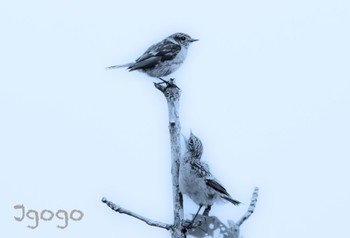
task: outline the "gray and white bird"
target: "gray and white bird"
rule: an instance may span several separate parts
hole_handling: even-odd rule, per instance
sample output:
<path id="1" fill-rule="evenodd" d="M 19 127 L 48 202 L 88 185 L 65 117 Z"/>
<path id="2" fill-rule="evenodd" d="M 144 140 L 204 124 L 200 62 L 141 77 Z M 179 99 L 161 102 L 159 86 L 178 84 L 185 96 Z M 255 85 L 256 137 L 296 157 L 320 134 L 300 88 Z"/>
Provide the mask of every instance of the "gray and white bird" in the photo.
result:
<path id="1" fill-rule="evenodd" d="M 168 75 L 172 73 L 178 69 L 183 63 L 187 55 L 187 51 L 192 42 L 199 40 L 197 39 L 192 39 L 189 35 L 182 33 L 176 33 L 169 36 L 160 42 L 155 44 L 151 46 L 134 62 L 126 64 L 107 67 L 107 69 L 110 69 L 126 67 L 130 71 L 138 70 L 152 77 L 160 78 Z"/>
<path id="2" fill-rule="evenodd" d="M 224 201 L 228 201 L 235 205 L 239 205 L 240 202 L 232 198 L 230 194 L 226 190 L 214 176 L 210 173 L 209 166 L 205 162 L 201 161 L 201 157 L 203 152 L 203 146 L 201 141 L 191 132 L 189 139 L 185 141 L 186 146 L 186 150 L 180 161 L 179 178 L 179 188 L 182 194 L 185 194 L 191 198 L 199 207 L 197 212 L 193 219 L 193 221 L 198 214 L 201 208 L 205 206 L 206 208 L 203 214 L 207 216 L 210 210 L 211 206 L 215 203 Z"/>

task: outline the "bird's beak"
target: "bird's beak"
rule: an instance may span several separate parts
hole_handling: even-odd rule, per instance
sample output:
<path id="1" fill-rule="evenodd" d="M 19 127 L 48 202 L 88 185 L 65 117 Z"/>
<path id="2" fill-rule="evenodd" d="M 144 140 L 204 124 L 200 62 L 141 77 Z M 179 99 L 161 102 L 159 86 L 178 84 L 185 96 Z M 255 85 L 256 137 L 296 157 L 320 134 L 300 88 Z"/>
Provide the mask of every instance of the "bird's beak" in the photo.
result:
<path id="1" fill-rule="evenodd" d="M 190 39 L 190 43 L 191 42 L 199 41 L 199 39 Z"/>

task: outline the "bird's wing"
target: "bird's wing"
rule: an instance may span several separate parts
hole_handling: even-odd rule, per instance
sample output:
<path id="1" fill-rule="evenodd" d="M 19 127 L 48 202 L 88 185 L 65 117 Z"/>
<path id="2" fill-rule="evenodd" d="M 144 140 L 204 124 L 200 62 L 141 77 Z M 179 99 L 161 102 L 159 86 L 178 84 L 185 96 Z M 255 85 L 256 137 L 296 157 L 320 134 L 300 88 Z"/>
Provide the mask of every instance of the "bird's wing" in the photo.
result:
<path id="1" fill-rule="evenodd" d="M 195 172 L 197 176 L 204 178 L 211 176 L 209 170 L 209 166 L 207 164 L 196 159 L 194 161 L 193 159 L 190 163 L 191 166 L 193 171 Z"/>
<path id="2" fill-rule="evenodd" d="M 221 197 L 223 198 L 235 205 L 238 205 L 242 203 L 238 201 L 229 196 L 225 196 L 227 195 Z"/>
<path id="3" fill-rule="evenodd" d="M 132 65 L 127 68 L 131 71 L 140 69 L 145 68 L 149 68 L 153 66 L 158 63 L 161 59 L 161 57 L 157 56 L 151 56 L 147 58 L 146 58 L 141 61 L 138 61 Z"/>
<path id="4" fill-rule="evenodd" d="M 143 68 L 147 68 L 151 67 L 160 62 L 174 59 L 181 49 L 181 46 L 170 41 L 164 41 L 152 46 L 140 57 L 136 60 L 135 64 L 129 67 L 130 70 L 134 70 Z"/>
<path id="5" fill-rule="evenodd" d="M 225 195 L 230 196 L 229 194 L 223 186 L 215 180 L 211 179 L 205 179 L 207 185 L 217 191 Z"/>
<path id="6" fill-rule="evenodd" d="M 222 194 L 221 197 L 234 204 L 234 205 L 238 205 L 242 202 L 236 201 L 238 200 L 233 199 L 223 186 L 215 180 L 211 179 L 206 179 L 206 184 L 210 187 Z"/>
<path id="7" fill-rule="evenodd" d="M 174 59 L 179 52 L 180 52 L 181 48 L 181 46 L 172 42 L 168 41 L 169 42 L 166 42 L 157 49 L 156 50 L 156 56 L 158 56 L 162 57 L 162 61 L 170 60 Z"/>

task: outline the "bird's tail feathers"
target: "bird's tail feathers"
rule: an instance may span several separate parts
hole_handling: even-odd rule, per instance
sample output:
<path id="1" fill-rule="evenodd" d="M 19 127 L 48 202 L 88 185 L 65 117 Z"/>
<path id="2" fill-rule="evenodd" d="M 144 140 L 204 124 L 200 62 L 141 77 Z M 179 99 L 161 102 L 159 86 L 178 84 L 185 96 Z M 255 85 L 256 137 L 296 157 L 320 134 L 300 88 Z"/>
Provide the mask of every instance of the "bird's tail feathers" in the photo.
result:
<path id="1" fill-rule="evenodd" d="M 112 69 L 121 68 L 125 67 L 129 67 L 133 65 L 133 63 L 127 63 L 129 64 L 117 65 L 107 67 L 105 68 L 109 70 Z"/>
<path id="2" fill-rule="evenodd" d="M 224 196 L 221 197 L 228 201 L 237 206 L 242 203 L 228 196 L 224 195 Z"/>

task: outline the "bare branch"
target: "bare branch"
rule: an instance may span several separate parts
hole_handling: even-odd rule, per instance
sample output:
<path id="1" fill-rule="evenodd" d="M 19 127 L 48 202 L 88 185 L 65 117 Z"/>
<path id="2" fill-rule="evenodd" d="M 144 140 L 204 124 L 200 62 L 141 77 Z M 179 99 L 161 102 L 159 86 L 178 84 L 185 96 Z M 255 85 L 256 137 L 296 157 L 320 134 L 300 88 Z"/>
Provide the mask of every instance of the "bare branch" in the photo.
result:
<path id="1" fill-rule="evenodd" d="M 137 214 L 133 212 L 123 208 L 117 205 L 112 202 L 108 201 L 106 198 L 102 198 L 102 202 L 107 204 L 108 208 L 109 207 L 116 212 L 128 215 L 140 220 L 151 226 L 153 226 L 161 228 L 168 230 L 172 230 L 173 229 L 172 225 L 167 224 L 160 222 L 152 220 Z"/>
<path id="2" fill-rule="evenodd" d="M 257 200 L 259 189 L 258 187 L 255 187 L 254 191 L 252 196 L 250 205 L 247 211 L 242 217 L 236 224 L 237 226 L 241 226 L 245 220 L 247 220 L 251 215 L 254 211 L 257 201 Z"/>
<path id="3" fill-rule="evenodd" d="M 183 199 L 182 195 L 179 190 L 179 170 L 181 154 L 181 128 L 179 116 L 179 103 L 180 99 L 181 91 L 174 83 L 173 79 L 168 80 L 170 81 L 164 82 L 166 86 L 163 86 L 162 83 L 154 83 L 155 87 L 163 93 L 167 101 L 168 106 L 169 122 L 169 130 L 171 146 L 171 169 L 172 177 L 173 199 L 174 225 L 174 231 L 172 234 L 172 238 L 181 238 L 186 237 L 185 233 L 185 229 L 183 229 L 182 223 L 184 215 L 183 214 Z"/>

